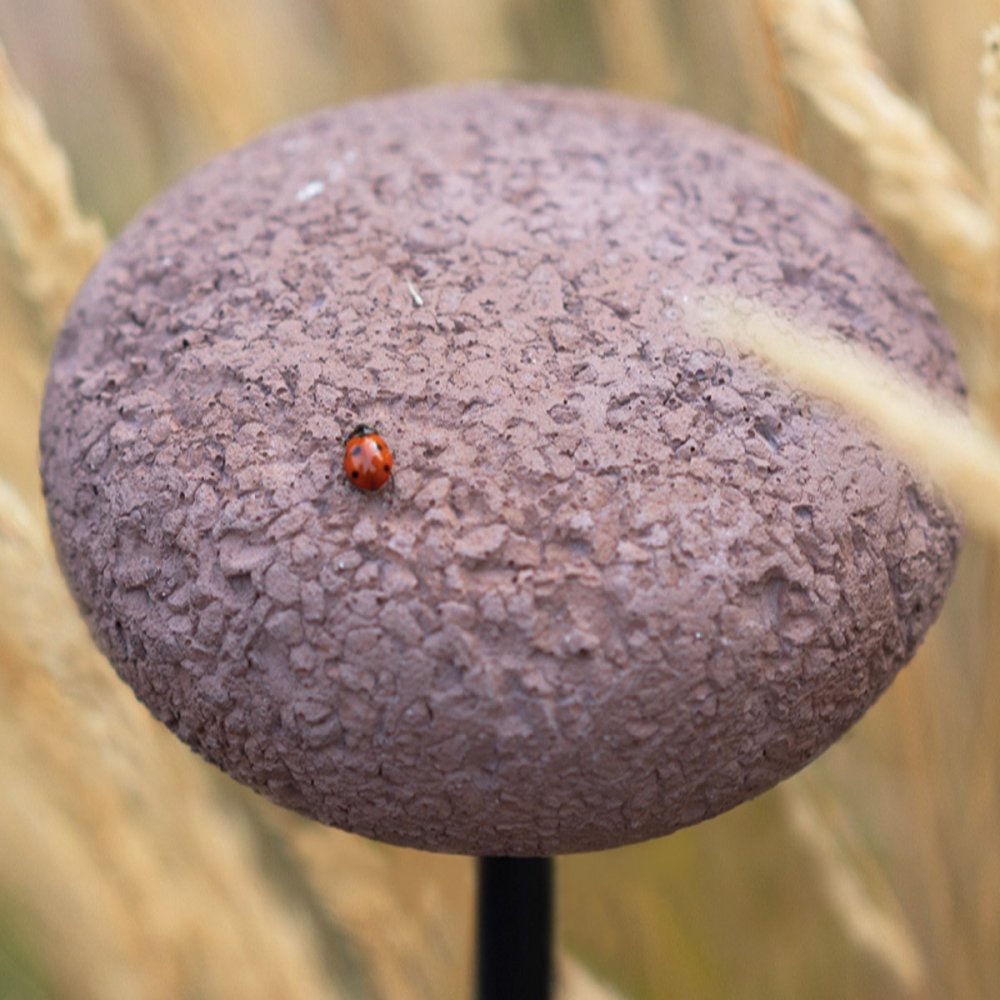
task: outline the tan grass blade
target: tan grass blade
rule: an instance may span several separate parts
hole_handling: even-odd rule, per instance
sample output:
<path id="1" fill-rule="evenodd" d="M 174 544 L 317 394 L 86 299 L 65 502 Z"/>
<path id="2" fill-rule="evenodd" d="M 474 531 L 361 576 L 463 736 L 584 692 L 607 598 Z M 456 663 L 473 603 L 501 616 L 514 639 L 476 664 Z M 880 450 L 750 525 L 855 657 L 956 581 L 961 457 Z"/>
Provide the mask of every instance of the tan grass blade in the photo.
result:
<path id="1" fill-rule="evenodd" d="M 928 118 L 893 86 L 875 55 L 862 20 L 850 0 L 763 0 L 762 8 L 782 52 L 789 80 L 812 101 L 826 121 L 851 143 L 866 170 L 872 211 L 887 221 L 900 226 L 913 235 L 943 269 L 950 293 L 974 300 L 982 312 L 993 306 L 992 285 L 1000 240 L 995 220 L 987 209 L 984 192 Z"/>
<path id="2" fill-rule="evenodd" d="M 766 75 L 777 111 L 777 135 L 782 151 L 791 156 L 801 159 L 801 123 L 796 106 L 786 80 L 786 72 L 782 53 L 775 34 L 772 15 L 770 10 L 771 0 L 755 0 L 756 21 L 762 35 Z"/>
<path id="3" fill-rule="evenodd" d="M 479 0 L 475 4 L 462 0 L 437 0 L 431 4 L 424 0 L 398 0 L 388 6 L 406 19 L 408 38 L 407 43 L 419 63 L 421 75 L 429 79 L 459 80 L 508 76 L 514 67 L 513 54 L 507 34 L 505 14 L 506 0 Z"/>
<path id="4" fill-rule="evenodd" d="M 616 90 L 668 100 L 680 89 L 680 66 L 671 49 L 664 19 L 657 5 L 649 0 L 592 0 L 591 7 L 599 28 L 598 35 L 607 69 L 606 85 Z"/>
<path id="5" fill-rule="evenodd" d="M 983 37 L 983 53 L 980 64 L 981 90 L 977 107 L 982 168 L 994 220 L 1000 227 L 1000 21 L 987 29 Z"/>
<path id="6" fill-rule="evenodd" d="M 576 960 L 563 952 L 558 958 L 557 963 L 555 1000 L 625 1000 L 624 996 L 606 983 L 598 979 Z"/>
<path id="7" fill-rule="evenodd" d="M 37 325 L 29 322 L 24 310 L 7 289 L 4 282 L 0 281 L 0 472 L 25 500 L 40 511 L 42 504 L 39 486 L 38 461 L 38 415 L 45 369 L 44 360 L 40 351 L 32 348 L 31 338 L 37 338 Z"/>
<path id="8" fill-rule="evenodd" d="M 872 885 L 872 879 L 865 875 L 853 852 L 835 827 L 828 822 L 819 808 L 804 791 L 800 781 L 782 785 L 782 797 L 791 828 L 814 862 L 832 910 L 848 938 L 882 964 L 908 994 L 919 990 L 926 984 L 927 972 L 919 949 L 896 900 L 892 898 L 885 883 Z"/>
<path id="9" fill-rule="evenodd" d="M 109 0 L 137 31 L 163 70 L 173 77 L 187 97 L 191 116 L 202 119 L 224 146 L 231 146 L 254 135 L 264 127 L 281 118 L 285 110 L 281 93 L 282 69 L 292 73 L 293 63 L 284 61 L 286 52 L 295 47 L 285 35 L 288 26 L 282 14 L 282 6 L 245 3 L 241 0 L 216 0 L 208 5 L 200 0 L 172 0 L 168 3 L 143 0 Z"/>
<path id="10" fill-rule="evenodd" d="M 869 424 L 887 445 L 925 472 L 964 512 L 977 528 L 1000 539 L 1000 440 L 951 403 L 931 397 L 926 390 L 907 381 L 881 358 L 854 345 L 846 345 L 823 330 L 792 323 L 768 308 L 719 289 L 685 305 L 694 330 L 756 355 L 796 386 L 840 404 L 849 413 Z"/>
<path id="11" fill-rule="evenodd" d="M 25 299 L 39 310 L 45 338 L 52 340 L 74 293 L 104 246 L 102 225 L 82 215 L 77 207 L 67 159 L 48 132 L 40 111 L 18 82 L 0 46 L 0 230 L 18 265 L 17 283 Z"/>
<path id="12" fill-rule="evenodd" d="M 982 174 L 985 179 L 989 211 L 996 228 L 1000 232 L 1000 22 L 992 25 L 983 35 L 983 52 L 980 62 L 980 92 L 977 104 L 978 133 Z M 1000 250 L 995 254 L 993 278 L 984 294 L 992 296 L 989 311 L 989 320 L 995 333 L 1000 323 L 998 308 L 1000 304 Z M 1000 399 L 993 385 L 994 406 L 1000 406 Z"/>
<path id="13" fill-rule="evenodd" d="M 329 8 L 335 48 L 343 66 L 345 89 L 349 95 L 384 91 L 405 81 L 412 69 L 413 53 L 401 41 L 402 28 L 398 8 L 386 0 L 369 0 L 363 7 L 354 0 L 325 0 L 325 6 Z"/>

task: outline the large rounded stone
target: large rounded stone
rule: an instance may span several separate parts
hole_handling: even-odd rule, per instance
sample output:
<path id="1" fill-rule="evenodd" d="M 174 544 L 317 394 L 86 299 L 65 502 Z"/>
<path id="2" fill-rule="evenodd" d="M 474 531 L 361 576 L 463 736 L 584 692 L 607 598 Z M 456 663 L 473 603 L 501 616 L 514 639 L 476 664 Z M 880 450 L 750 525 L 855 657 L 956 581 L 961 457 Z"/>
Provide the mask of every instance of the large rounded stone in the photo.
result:
<path id="1" fill-rule="evenodd" d="M 92 274 L 72 308 L 53 360 L 42 426 L 43 474 L 57 548 L 79 604 L 111 662 L 151 710 L 202 755 L 277 802 L 338 826 L 395 843 L 456 852 L 526 855 L 604 848 L 663 834 L 731 807 L 799 769 L 854 723 L 909 658 L 940 606 L 957 551 L 955 519 L 898 461 L 837 412 L 789 389 L 745 359 L 689 335 L 684 301 L 712 286 L 728 288 L 875 349 L 938 392 L 961 394 L 953 352 L 925 297 L 859 212 L 825 184 L 760 145 L 686 114 L 601 94 L 515 86 L 479 86 L 399 95 L 317 113 L 219 158 L 166 194 L 125 232 Z M 360 422 L 377 426 L 396 455 L 394 483 L 375 495 L 354 490 L 341 473 L 344 436 Z"/>

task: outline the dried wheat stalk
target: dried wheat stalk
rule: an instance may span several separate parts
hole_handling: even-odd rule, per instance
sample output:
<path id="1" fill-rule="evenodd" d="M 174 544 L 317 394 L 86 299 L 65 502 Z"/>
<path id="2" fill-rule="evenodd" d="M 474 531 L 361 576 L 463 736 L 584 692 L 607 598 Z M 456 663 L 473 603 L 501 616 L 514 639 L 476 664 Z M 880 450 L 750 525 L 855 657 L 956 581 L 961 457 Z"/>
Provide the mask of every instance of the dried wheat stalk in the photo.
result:
<path id="1" fill-rule="evenodd" d="M 97 221 L 82 216 L 75 201 L 68 164 L 62 149 L 51 139 L 39 110 L 19 84 L 0 47 L 0 229 L 19 266 L 18 282 L 22 295 L 40 311 L 44 336 L 51 339 L 58 329 L 69 302 L 87 271 L 98 257 L 104 245 L 103 229 Z"/>
<path id="2" fill-rule="evenodd" d="M 1000 243 L 997 224 L 987 207 L 984 191 L 926 116 L 891 84 L 872 48 L 865 26 L 850 0 L 763 0 L 761 7 L 767 26 L 779 43 L 788 79 L 809 98 L 828 122 L 853 145 L 867 172 L 873 211 L 915 236 L 941 267 L 949 292 L 975 302 L 980 312 L 988 314 L 993 305 L 992 284 Z"/>

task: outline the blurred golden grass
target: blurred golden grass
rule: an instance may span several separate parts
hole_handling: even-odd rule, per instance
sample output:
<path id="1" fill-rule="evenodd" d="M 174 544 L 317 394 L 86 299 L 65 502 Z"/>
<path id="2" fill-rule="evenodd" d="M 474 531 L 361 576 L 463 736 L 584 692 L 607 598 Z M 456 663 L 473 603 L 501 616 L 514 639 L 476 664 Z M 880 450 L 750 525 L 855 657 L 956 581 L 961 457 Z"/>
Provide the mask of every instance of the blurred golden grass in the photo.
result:
<path id="1" fill-rule="evenodd" d="M 4 710 L 0 717 L 0 753 L 4 776 L 4 807 L 0 812 L 0 883 L 23 911 L 42 940 L 56 945 L 45 950 L 50 974 L 63 996 L 172 998 L 203 990 L 208 996 L 330 996 L 319 938 L 296 904 L 263 877 L 248 824 L 224 804 L 206 771 L 195 767 L 114 678 L 93 645 L 64 588 L 40 522 L 0 480 L 0 688 Z"/>
<path id="2" fill-rule="evenodd" d="M 69 166 L 61 149 L 51 141 L 40 113 L 15 80 L 3 49 L 0 45 L 0 221 L 7 245 L 19 262 L 18 276 L 25 296 L 40 311 L 40 331 L 47 345 L 56 333 L 69 302 L 82 277 L 97 258 L 103 246 L 103 231 L 95 220 L 84 218 L 77 208 L 71 185 Z"/>
<path id="3" fill-rule="evenodd" d="M 716 0 L 410 0 L 178 3 L 161 0 L 56 0 L 38 7 L 0 0 L 0 33 L 53 118 L 64 124 L 74 163 L 98 165 L 84 187 L 111 212 L 123 168 L 87 145 L 113 135 L 170 162 L 169 170 L 309 106 L 421 81 L 511 74 L 608 85 L 646 96 L 677 99 L 747 125 L 818 164 L 893 234 L 956 329 L 969 370 L 973 407 L 1000 430 L 998 260 L 1000 141 L 995 5 L 987 0 L 870 0 L 861 9 L 915 102 L 894 83 L 855 7 L 843 0 L 759 0 L 752 6 Z M 45 346 L 103 237 L 75 204 L 65 158 L 4 60 L 0 65 L 0 224 L 9 258 L 0 267 L 0 710 L 0 903 L 46 963 L 44 988 L 57 997 L 462 996 L 469 980 L 472 877 L 469 862 L 381 847 L 275 810 L 215 775 L 148 718 L 93 647 L 62 584 L 43 526 L 34 444 Z M 561 928 L 565 944 L 631 997 L 991 997 L 1000 971 L 1000 855 L 990 846 L 1000 825 L 1000 674 L 1000 565 L 996 540 L 996 438 L 856 357 L 821 371 L 816 354 L 767 317 L 756 321 L 755 346 L 795 378 L 890 430 L 969 513 L 973 528 L 947 610 L 917 659 L 851 736 L 779 791 L 719 819 L 658 842 L 560 862 Z M 565 957 L 561 974 L 565 998 L 612 995 Z M 72 60 L 88 37 L 100 61 Z M 101 96 L 129 93 L 130 116 Z"/>

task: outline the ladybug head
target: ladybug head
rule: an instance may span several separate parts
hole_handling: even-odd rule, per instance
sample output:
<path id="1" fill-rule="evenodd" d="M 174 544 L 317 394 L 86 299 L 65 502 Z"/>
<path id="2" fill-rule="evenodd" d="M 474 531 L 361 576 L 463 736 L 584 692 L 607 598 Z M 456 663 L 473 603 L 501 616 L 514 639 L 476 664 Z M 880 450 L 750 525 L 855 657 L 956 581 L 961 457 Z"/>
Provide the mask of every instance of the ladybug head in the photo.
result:
<path id="1" fill-rule="evenodd" d="M 347 437 L 346 441 L 356 437 L 363 437 L 377 434 L 378 432 L 371 426 L 363 424 L 358 424 Z"/>

